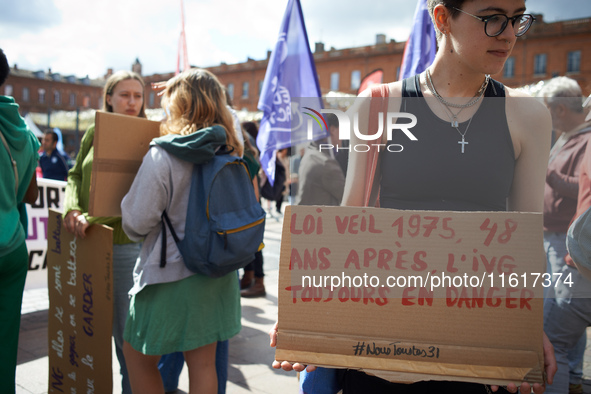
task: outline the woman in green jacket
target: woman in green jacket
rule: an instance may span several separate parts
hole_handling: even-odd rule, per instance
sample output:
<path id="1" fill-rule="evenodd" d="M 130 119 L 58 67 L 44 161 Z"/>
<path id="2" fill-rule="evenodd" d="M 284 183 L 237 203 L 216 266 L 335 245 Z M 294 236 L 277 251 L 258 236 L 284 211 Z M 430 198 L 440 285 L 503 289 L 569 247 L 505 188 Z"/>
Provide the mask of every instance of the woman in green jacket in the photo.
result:
<path id="1" fill-rule="evenodd" d="M 129 300 L 128 293 L 133 285 L 133 269 L 140 250 L 140 245 L 130 240 L 123 231 L 121 225 L 121 217 L 92 217 L 88 215 L 91 176 L 94 150 L 93 143 L 95 130 L 95 126 L 91 124 L 82 139 L 80 150 L 77 156 L 75 165 L 69 172 L 66 190 L 64 216 L 64 225 L 69 232 L 74 233 L 77 237 L 84 238 L 88 227 L 94 224 L 103 224 L 113 228 L 113 332 L 122 378 L 122 394 L 132 394 L 122 349 L 123 343 L 123 332 L 129 306 Z M 138 74 L 128 71 L 119 71 L 111 76 L 106 83 L 103 94 L 103 111 L 138 117 L 145 117 L 144 102 L 144 82 Z"/>

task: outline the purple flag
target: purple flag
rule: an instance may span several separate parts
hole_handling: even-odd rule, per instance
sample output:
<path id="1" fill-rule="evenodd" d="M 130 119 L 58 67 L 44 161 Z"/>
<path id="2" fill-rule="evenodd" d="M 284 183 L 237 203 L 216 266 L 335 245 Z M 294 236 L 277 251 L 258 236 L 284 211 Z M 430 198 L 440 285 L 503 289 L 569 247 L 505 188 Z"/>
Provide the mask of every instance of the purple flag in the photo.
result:
<path id="1" fill-rule="evenodd" d="M 318 98 L 318 104 L 313 106 L 321 109 L 320 90 L 314 61 L 310 49 L 305 25 L 299 0 L 289 0 L 287 6 L 280 29 L 278 40 L 269 61 L 258 104 L 258 108 L 263 114 L 257 138 L 257 145 L 261 153 L 260 160 L 263 168 L 271 184 L 273 184 L 275 175 L 275 151 L 305 142 L 307 134 L 303 132 L 306 125 L 297 104 L 292 103 L 292 98 Z"/>
<path id="2" fill-rule="evenodd" d="M 434 27 L 427 8 L 427 0 L 418 0 L 417 7 L 415 12 L 412 31 L 406 44 L 400 71 L 400 80 L 413 76 L 422 72 L 433 62 L 436 52 L 436 35 Z"/>

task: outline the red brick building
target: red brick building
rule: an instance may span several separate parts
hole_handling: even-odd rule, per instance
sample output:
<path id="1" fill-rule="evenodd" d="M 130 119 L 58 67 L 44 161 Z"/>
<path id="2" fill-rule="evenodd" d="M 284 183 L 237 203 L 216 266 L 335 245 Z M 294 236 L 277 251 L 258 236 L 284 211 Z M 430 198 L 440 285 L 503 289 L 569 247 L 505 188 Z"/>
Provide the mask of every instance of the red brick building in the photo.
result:
<path id="1" fill-rule="evenodd" d="M 511 87 L 527 85 L 559 75 L 566 75 L 578 81 L 587 96 L 591 91 L 591 18 L 544 23 L 542 15 L 536 15 L 537 21 L 526 35 L 519 39 L 503 71 L 493 77 Z M 102 105 L 102 90 L 104 79 L 92 80 L 42 71 L 33 72 L 19 69 L 14 66 L 0 94 L 13 96 L 20 105 L 22 114 L 29 112 L 45 113 L 60 110 L 72 111 L 81 108 L 99 109 Z M 405 42 L 387 41 L 384 35 L 378 34 L 374 45 L 341 49 L 325 49 L 323 43 L 315 43 L 314 57 L 322 94 L 334 91 L 355 94 L 362 78 L 372 71 L 379 68 L 384 71 L 384 82 L 397 80 Z M 246 62 L 235 64 L 222 64 L 208 68 L 227 86 L 236 109 L 255 111 L 270 55 L 270 50 L 266 59 L 256 60 L 249 58 Z M 146 83 L 146 108 L 160 108 L 160 97 L 151 89 L 150 82 L 167 80 L 173 76 L 174 72 L 144 76 Z M 141 74 L 141 64 L 137 58 L 131 68 Z"/>
<path id="2" fill-rule="evenodd" d="M 511 87 L 535 83 L 539 81 L 557 76 L 568 76 L 578 81 L 584 92 L 588 96 L 591 90 L 591 18 L 578 19 L 549 23 L 544 23 L 542 15 L 536 15 L 537 20 L 527 34 L 518 40 L 512 55 L 513 60 L 508 61 L 502 74 L 494 77 Z"/>
<path id="3" fill-rule="evenodd" d="M 536 15 L 537 21 L 526 35 L 519 39 L 503 71 L 493 77 L 511 87 L 517 87 L 534 83 L 560 75 L 566 75 L 578 81 L 587 96 L 591 91 L 591 18 L 545 23 L 542 15 Z M 379 68 L 384 71 L 384 82 L 397 80 L 405 44 L 404 42 L 387 41 L 384 35 L 378 34 L 374 45 L 353 48 L 325 50 L 323 43 L 316 43 L 314 57 L 323 96 L 331 90 L 355 94 L 362 78 L 372 71 Z M 209 68 L 228 88 L 236 108 L 255 112 L 270 53 L 265 60 L 248 59 L 245 63 L 231 64 L 222 64 Z M 159 107 L 159 98 L 147 87 L 148 108 Z M 173 73 L 153 75 L 145 78 L 147 82 L 169 79 Z"/>
<path id="4" fill-rule="evenodd" d="M 36 71 L 21 70 L 15 65 L 11 70 L 0 94 L 14 97 L 16 101 L 20 106 L 20 111 L 22 115 L 29 112 L 40 113 L 46 113 L 50 111 L 74 111 L 79 108 L 84 109 L 90 108 L 99 109 L 102 105 L 102 89 L 104 85 L 104 79 L 92 80 L 87 77 L 81 78 L 72 75 L 64 76 L 57 73 L 52 73 L 50 68 L 47 72 L 42 70 Z"/>
<path id="5" fill-rule="evenodd" d="M 94 80 L 87 77 L 79 78 L 73 75 L 63 76 L 58 73 L 52 73 L 50 69 L 46 71 L 34 71 L 23 70 L 14 65 L 5 83 L 0 89 L 0 94 L 14 97 L 19 106 L 20 113 L 24 116 L 29 113 L 49 114 L 38 126 L 44 131 L 50 124 L 54 127 L 55 111 L 66 111 L 73 114 L 71 122 L 66 126 L 60 126 L 66 152 L 71 153 L 77 151 L 84 129 L 80 127 L 77 121 L 77 114 L 72 113 L 77 110 L 98 109 L 102 107 L 102 92 L 105 80 L 101 79 Z"/>

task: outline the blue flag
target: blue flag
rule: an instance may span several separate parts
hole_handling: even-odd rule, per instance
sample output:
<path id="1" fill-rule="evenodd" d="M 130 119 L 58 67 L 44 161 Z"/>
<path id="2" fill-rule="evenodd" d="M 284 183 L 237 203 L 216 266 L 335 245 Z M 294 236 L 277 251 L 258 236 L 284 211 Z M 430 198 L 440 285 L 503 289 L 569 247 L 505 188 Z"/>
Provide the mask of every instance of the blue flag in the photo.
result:
<path id="1" fill-rule="evenodd" d="M 306 126 L 298 102 L 292 102 L 292 98 L 317 98 L 317 103 L 308 105 L 321 109 L 320 90 L 314 61 L 310 49 L 305 25 L 299 0 L 289 0 L 287 6 L 280 29 L 278 40 L 269 61 L 261 91 L 258 107 L 263 113 L 257 138 L 257 145 L 261 153 L 260 160 L 269 181 L 273 186 L 275 175 L 275 151 L 308 141 L 308 135 L 304 130 Z M 326 131 L 321 135 L 314 135 L 314 139 L 328 135 Z"/>
<path id="2" fill-rule="evenodd" d="M 410 36 L 406 43 L 400 73 L 400 80 L 410 77 L 425 71 L 434 60 L 436 52 L 436 35 L 434 27 L 427 8 L 427 0 L 418 0 L 417 6 L 414 17 L 413 26 Z"/>

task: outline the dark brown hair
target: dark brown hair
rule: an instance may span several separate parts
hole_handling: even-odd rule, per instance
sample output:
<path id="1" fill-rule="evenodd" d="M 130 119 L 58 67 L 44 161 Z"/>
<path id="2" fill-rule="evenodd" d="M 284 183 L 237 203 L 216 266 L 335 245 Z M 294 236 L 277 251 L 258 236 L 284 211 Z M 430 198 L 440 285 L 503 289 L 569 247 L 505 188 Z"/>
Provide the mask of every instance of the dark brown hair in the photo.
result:
<path id="1" fill-rule="evenodd" d="M 452 19 L 456 17 L 460 12 L 454 8 L 461 9 L 464 3 L 468 1 L 473 1 L 471 0 L 428 0 L 427 5 L 429 13 L 436 31 L 437 40 L 441 39 L 442 33 L 437 29 L 434 17 L 434 9 L 437 5 L 441 4 L 445 6 L 448 10 Z"/>
<path id="2" fill-rule="evenodd" d="M 0 49 L 0 87 L 4 83 L 8 76 L 10 71 L 10 68 L 8 63 L 7 58 L 2 49 Z"/>

